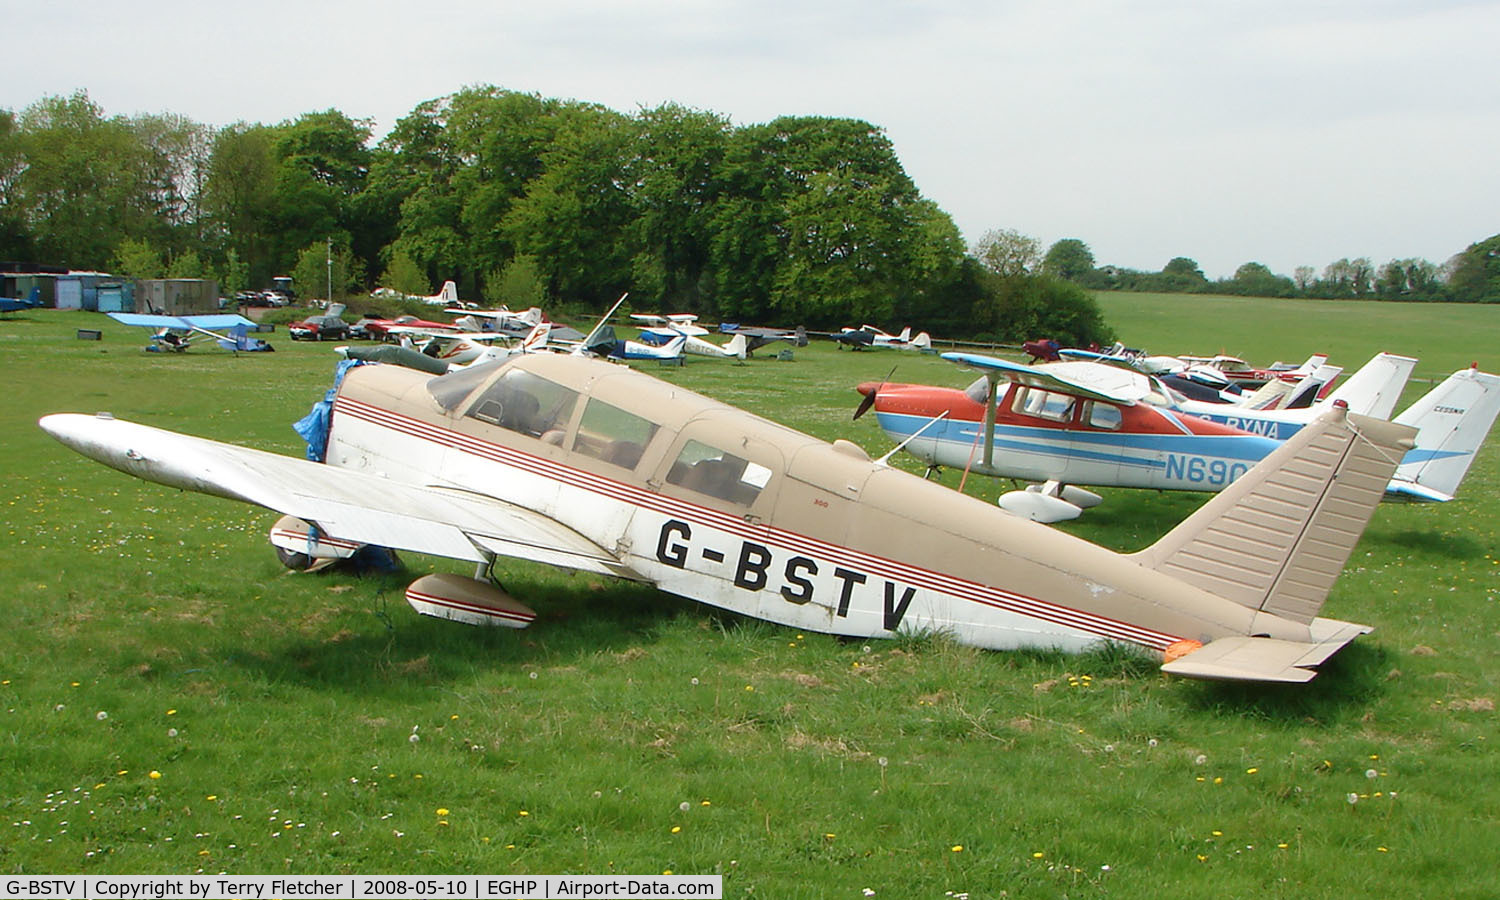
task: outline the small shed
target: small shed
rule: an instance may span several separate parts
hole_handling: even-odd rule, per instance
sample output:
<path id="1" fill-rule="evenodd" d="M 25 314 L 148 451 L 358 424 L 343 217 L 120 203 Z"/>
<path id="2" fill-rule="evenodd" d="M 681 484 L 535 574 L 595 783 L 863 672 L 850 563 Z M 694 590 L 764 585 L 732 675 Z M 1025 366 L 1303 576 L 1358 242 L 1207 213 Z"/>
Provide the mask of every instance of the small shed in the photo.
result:
<path id="1" fill-rule="evenodd" d="M 98 287 L 101 282 L 113 280 L 113 276 L 104 273 L 78 271 L 59 276 L 56 280 L 56 306 L 60 309 L 81 309 L 91 311 L 98 311 Z"/>
<path id="2" fill-rule="evenodd" d="M 183 315 L 218 312 L 219 288 L 217 280 L 199 279 L 143 279 L 138 282 L 135 294 L 135 304 L 137 309 L 144 312 L 169 315 Z"/>
<path id="3" fill-rule="evenodd" d="M 135 296 L 136 284 L 131 281 L 120 281 L 100 283 L 97 292 L 97 307 L 99 312 L 124 312 L 131 313 L 135 312 Z"/>

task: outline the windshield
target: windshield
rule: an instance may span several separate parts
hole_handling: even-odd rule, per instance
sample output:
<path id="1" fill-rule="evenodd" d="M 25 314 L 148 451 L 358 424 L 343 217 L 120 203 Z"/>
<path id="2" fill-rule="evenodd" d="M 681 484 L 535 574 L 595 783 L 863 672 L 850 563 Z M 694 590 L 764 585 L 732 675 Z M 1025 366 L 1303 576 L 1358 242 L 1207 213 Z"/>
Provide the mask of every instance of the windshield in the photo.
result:
<path id="1" fill-rule="evenodd" d="M 988 376 L 981 376 L 967 387 L 964 392 L 970 399 L 977 403 L 982 404 L 987 403 L 989 392 L 989 380 Z"/>
<path id="2" fill-rule="evenodd" d="M 427 383 L 427 389 L 438 405 L 446 411 L 451 412 L 482 383 L 509 360 L 501 360 L 496 362 L 472 366 L 447 374 L 432 378 Z"/>

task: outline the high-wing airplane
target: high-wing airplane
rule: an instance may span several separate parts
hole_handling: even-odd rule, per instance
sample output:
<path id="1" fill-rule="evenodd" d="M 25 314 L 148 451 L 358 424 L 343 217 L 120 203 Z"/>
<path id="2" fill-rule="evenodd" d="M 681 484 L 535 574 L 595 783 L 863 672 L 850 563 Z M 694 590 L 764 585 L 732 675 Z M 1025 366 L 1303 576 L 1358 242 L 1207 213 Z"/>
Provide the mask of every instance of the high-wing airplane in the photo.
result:
<path id="1" fill-rule="evenodd" d="M 712 332 L 696 324 L 697 316 L 692 314 L 677 314 L 665 316 L 654 314 L 631 314 L 631 318 L 644 323 L 647 327 L 641 329 L 639 337 L 642 343 L 654 347 L 670 346 L 680 337 L 686 337 L 683 347 L 684 353 L 715 358 L 733 358 L 743 360 L 748 356 L 749 340 L 747 336 L 735 335 L 727 345 L 718 345 L 702 338 Z"/>
<path id="2" fill-rule="evenodd" d="M 1077 362 L 1027 366 L 977 354 L 949 353 L 944 358 L 985 373 L 965 389 L 866 382 L 857 388 L 865 396 L 855 417 L 873 407 L 883 432 L 927 464 L 1038 482 L 1026 489 L 1004 493 L 998 503 L 1005 510 L 1045 523 L 1074 518 L 1101 499 L 1078 485 L 1215 492 L 1225 489 L 1260 459 L 1335 403 L 1347 409 L 1357 403 L 1387 417 L 1414 360 L 1382 353 L 1329 400 L 1307 410 L 1235 411 L 1228 424 L 1185 412 L 1186 403 L 1169 398 L 1152 379 L 1119 367 Z M 1394 421 L 1419 427 L 1414 448 L 1388 488 L 1393 499 L 1451 500 L 1500 409 L 1500 378 L 1470 369 L 1452 374 Z M 1280 414 L 1276 427 L 1236 428 L 1236 416 Z M 1392 370 L 1400 375 L 1397 390 L 1389 391 Z"/>
<path id="3" fill-rule="evenodd" d="M 804 325 L 791 329 L 720 322 L 718 326 L 719 332 L 733 336 L 743 335 L 747 337 L 746 355 L 752 355 L 754 351 L 770 344 L 784 341 L 792 343 L 794 347 L 806 347 L 808 343 L 808 333 Z"/>
<path id="4" fill-rule="evenodd" d="M 520 312 L 514 312 L 503 306 L 496 309 L 484 310 L 455 307 L 444 310 L 462 317 L 454 322 L 467 330 L 507 332 L 515 336 L 526 334 L 537 325 L 547 320 L 541 307 L 533 307 Z M 463 323 L 464 316 L 470 317 L 471 323 Z"/>
<path id="5" fill-rule="evenodd" d="M 258 327 L 255 322 L 236 314 L 211 314 L 179 316 L 110 312 L 109 317 L 126 325 L 152 329 L 151 343 L 145 349 L 154 352 L 181 352 L 198 343 L 211 342 L 222 348 L 237 352 L 258 352 L 275 350 L 268 342 L 248 335 Z"/>
<path id="6" fill-rule="evenodd" d="M 0 298 L 0 313 L 9 313 L 39 307 L 41 304 L 39 287 L 34 286 L 27 298 Z"/>
<path id="7" fill-rule="evenodd" d="M 927 332 L 922 332 L 913 337 L 909 326 L 904 328 L 900 335 L 892 335 L 874 326 L 866 324 L 858 328 L 843 328 L 840 332 L 829 335 L 841 348 L 847 346 L 856 350 L 868 347 L 913 350 L 925 350 L 931 348 L 931 339 Z"/>
<path id="8" fill-rule="evenodd" d="M 51 436 L 88 457 L 145 480 L 260 505 L 284 513 L 271 538 L 291 566 L 376 545 L 474 562 L 476 577 L 433 573 L 408 587 L 407 600 L 421 613 L 477 624 L 525 627 L 538 616 L 486 578 L 499 555 L 636 580 L 697 601 L 795 628 L 871 639 L 924 628 L 982 648 L 1036 647 L 1077 650 L 1107 642 L 1135 645 L 1161 657 L 1165 671 L 1200 678 L 1303 682 L 1331 653 L 1370 628 L 1317 615 L 1406 447 L 1412 429 L 1332 409 L 1149 548 L 1123 555 L 1013 516 L 988 504 L 877 463 L 847 440 L 830 444 L 625 367 L 577 355 L 533 354 L 437 377 L 395 366 L 350 367 L 326 404 L 320 464 L 95 415 L 54 414 L 39 423 Z"/>

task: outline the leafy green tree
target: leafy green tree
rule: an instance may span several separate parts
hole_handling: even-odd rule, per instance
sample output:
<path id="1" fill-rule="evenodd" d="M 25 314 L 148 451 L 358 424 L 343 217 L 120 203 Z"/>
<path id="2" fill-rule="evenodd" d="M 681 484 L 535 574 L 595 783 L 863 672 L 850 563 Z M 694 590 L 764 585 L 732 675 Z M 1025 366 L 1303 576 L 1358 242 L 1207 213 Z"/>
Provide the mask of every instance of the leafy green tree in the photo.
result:
<path id="1" fill-rule="evenodd" d="M 1500 302 L 1500 233 L 1482 241 L 1472 244 L 1459 254 L 1448 282 L 1448 290 L 1453 299 L 1462 302 L 1480 302 L 1489 303 Z"/>
<path id="2" fill-rule="evenodd" d="M 37 254 L 79 268 L 104 268 L 122 235 L 149 238 L 160 234 L 157 199 L 152 193 L 150 174 L 151 155 L 124 119 L 105 119 L 100 108 L 81 90 L 66 98 L 50 96 L 25 109 L 20 119 L 20 141 L 26 164 L 19 175 L 15 199 L 23 222 L 35 241 Z"/>
<path id="3" fill-rule="evenodd" d="M 633 137 L 627 119 L 600 107 L 576 105 L 568 107 L 550 148 L 543 155 L 544 172 L 528 183 L 525 195 L 514 203 L 501 222 L 502 231 L 520 253 L 534 255 L 557 295 L 565 298 L 599 300 L 629 288 L 631 255 L 626 239 L 631 218 L 629 199 L 623 188 L 625 152 Z"/>
<path id="4" fill-rule="evenodd" d="M 171 278 L 203 278 L 207 269 L 196 251 L 188 250 L 177 254 L 172 258 L 168 266 L 166 277 Z"/>
<path id="5" fill-rule="evenodd" d="M 221 290 L 228 297 L 234 297 L 238 292 L 249 289 L 249 275 L 248 266 L 241 260 L 237 251 L 231 247 L 227 249 L 217 275 Z"/>
<path id="6" fill-rule="evenodd" d="M 1096 264 L 1094 256 L 1087 244 L 1077 238 L 1066 238 L 1055 242 L 1048 250 L 1042 262 L 1041 270 L 1045 274 L 1066 280 L 1076 281 L 1093 272 Z"/>
<path id="7" fill-rule="evenodd" d="M 32 258 L 31 236 L 23 217 L 23 207 L 20 201 L 20 180 L 26 166 L 26 159 L 16 118 L 12 110 L 0 109 L 0 259 L 20 260 Z"/>
<path id="8" fill-rule="evenodd" d="M 930 252 L 931 241 L 911 241 L 924 235 L 942 241 L 945 234 L 957 235 L 941 226 L 896 159 L 888 138 L 877 128 L 858 120 L 807 117 L 781 119 L 735 132 L 725 162 L 725 196 L 714 212 L 712 248 L 715 286 L 723 313 L 753 321 L 762 317 L 824 325 L 846 324 L 855 319 L 883 321 L 912 293 L 923 290 L 911 277 L 921 271 L 917 258 Z M 962 254 L 962 244 L 956 244 L 950 267 Z"/>
<path id="9" fill-rule="evenodd" d="M 240 123 L 220 130 L 213 140 L 208 171 L 203 190 L 203 205 L 214 232 L 213 243 L 235 253 L 248 269 L 246 287 L 257 284 L 266 285 L 280 265 L 272 258 L 273 202 L 276 179 L 276 163 L 273 152 L 276 137 L 274 128 Z"/>
<path id="10" fill-rule="evenodd" d="M 390 255 L 390 261 L 379 279 L 379 286 L 391 289 L 410 296 L 427 295 L 431 290 L 430 280 L 424 271 L 402 250 L 393 250 Z"/>
<path id="11" fill-rule="evenodd" d="M 333 296 L 325 298 L 330 301 L 344 300 L 353 292 L 361 292 L 364 277 L 363 264 L 352 252 L 344 236 L 331 242 L 321 241 L 310 244 L 298 252 L 296 261 L 291 271 L 300 295 L 304 297 L 321 297 L 329 292 L 328 285 L 331 279 Z"/>
<path id="12" fill-rule="evenodd" d="M 522 255 L 512 259 L 502 269 L 492 273 L 486 280 L 485 299 L 514 310 L 521 310 L 544 305 L 547 300 L 545 281 L 534 257 Z"/>
<path id="13" fill-rule="evenodd" d="M 1066 346 L 1084 347 L 1094 343 L 1105 344 L 1114 339 L 1092 294 L 1075 284 L 1049 276 L 1004 277 L 987 272 L 983 282 L 983 300 L 976 306 L 974 320 L 975 330 L 994 339 L 1017 342 L 1040 337 L 1049 337 Z"/>
<path id="14" fill-rule="evenodd" d="M 110 266 L 110 272 L 133 279 L 153 279 L 162 277 L 165 271 L 161 253 L 147 241 L 127 237 L 122 240 L 115 250 Z"/>
<path id="15" fill-rule="evenodd" d="M 728 121 L 718 115 L 669 104 L 639 113 L 635 118 L 634 144 L 629 151 L 626 182 L 632 211 L 629 240 L 636 251 L 631 265 L 633 289 L 675 311 L 707 312 L 706 277 L 709 268 L 712 217 L 722 189 L 720 177 L 731 130 Z"/>
<path id="16" fill-rule="evenodd" d="M 1012 277 L 1034 273 L 1040 265 L 1042 256 L 1040 240 L 1010 229 L 997 229 L 986 232 L 974 246 L 972 253 L 986 269 L 1003 277 Z"/>
<path id="17" fill-rule="evenodd" d="M 1293 295 L 1294 285 L 1290 279 L 1274 274 L 1268 267 L 1258 262 L 1247 262 L 1239 267 L 1231 280 L 1223 284 L 1223 289 L 1227 292 L 1242 296 L 1259 297 L 1285 297 Z"/>

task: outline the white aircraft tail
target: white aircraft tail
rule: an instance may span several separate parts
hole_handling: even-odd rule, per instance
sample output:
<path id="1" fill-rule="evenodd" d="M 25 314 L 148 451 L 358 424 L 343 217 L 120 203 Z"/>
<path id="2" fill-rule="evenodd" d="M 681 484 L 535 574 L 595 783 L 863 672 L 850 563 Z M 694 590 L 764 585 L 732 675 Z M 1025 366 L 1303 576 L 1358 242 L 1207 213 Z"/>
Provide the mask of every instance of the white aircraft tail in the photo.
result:
<path id="1" fill-rule="evenodd" d="M 931 348 L 931 339 L 929 334 L 925 331 L 919 333 L 912 341 L 912 345 L 917 348 L 923 350 Z"/>
<path id="2" fill-rule="evenodd" d="M 445 304 L 458 304 L 459 300 L 455 282 L 450 280 L 444 282 L 438 296 L 441 302 Z"/>
<path id="3" fill-rule="evenodd" d="M 742 333 L 736 334 L 728 344 L 724 346 L 723 351 L 724 355 L 736 358 L 742 360 L 746 359 L 748 352 L 748 338 Z"/>
<path id="4" fill-rule="evenodd" d="M 1298 409 L 1311 407 L 1317 400 L 1319 392 L 1343 372 L 1342 366 L 1321 365 L 1312 372 L 1305 375 L 1291 387 L 1275 408 L 1288 409 Z M 1268 384 L 1273 384 L 1281 381 L 1277 380 Z"/>
<path id="5" fill-rule="evenodd" d="M 1343 401 L 1351 412 L 1386 419 L 1390 418 L 1395 406 L 1416 363 L 1417 359 L 1380 352 L 1325 398 L 1325 402 Z"/>
<path id="6" fill-rule="evenodd" d="M 1212 678 L 1305 681 L 1314 676 L 1311 669 L 1367 627 L 1318 618 L 1318 612 L 1380 500 L 1402 454 L 1412 446 L 1412 428 L 1346 412 L 1339 406 L 1324 413 L 1153 545 L 1131 557 L 1141 564 L 1254 611 L 1245 635 L 1215 641 L 1200 649 L 1188 647 L 1184 656 L 1163 666 L 1166 671 Z M 1289 622 L 1307 626 L 1305 634 L 1287 626 Z"/>
<path id="7" fill-rule="evenodd" d="M 552 327 L 551 323 L 542 322 L 535 325 L 521 343 L 520 352 L 525 353 L 533 353 L 546 349 Z"/>
<path id="8" fill-rule="evenodd" d="M 544 317 L 542 309 L 534 306 L 515 316 L 516 320 L 524 324 L 531 326 L 536 326 L 542 324 Z"/>
<path id="9" fill-rule="evenodd" d="M 911 338 L 911 331 L 910 326 L 906 326 L 897 337 L 897 340 L 901 342 L 908 342 Z"/>
<path id="10" fill-rule="evenodd" d="M 1397 470 L 1391 486 L 1393 493 L 1415 499 L 1448 500 L 1455 495 L 1500 411 L 1500 377 L 1478 371 L 1477 365 L 1454 373 L 1405 410 L 1393 421 L 1419 429 L 1415 448 L 1406 454 Z"/>

